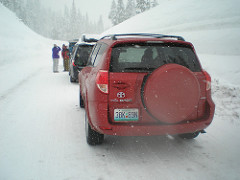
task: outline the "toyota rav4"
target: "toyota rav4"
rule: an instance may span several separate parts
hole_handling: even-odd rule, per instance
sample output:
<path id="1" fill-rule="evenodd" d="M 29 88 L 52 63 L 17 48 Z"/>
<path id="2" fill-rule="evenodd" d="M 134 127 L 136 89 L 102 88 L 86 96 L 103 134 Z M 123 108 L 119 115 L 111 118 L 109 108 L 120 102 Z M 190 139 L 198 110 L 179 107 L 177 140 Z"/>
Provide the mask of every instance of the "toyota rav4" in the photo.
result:
<path id="1" fill-rule="evenodd" d="M 86 67 L 79 73 L 80 95 L 80 106 L 85 108 L 85 123 L 86 137 L 88 144 L 92 145 L 101 144 L 104 139 L 104 135 L 133 136 L 170 135 L 178 135 L 183 138 L 191 139 L 196 137 L 206 129 L 212 121 L 214 115 L 215 107 L 211 97 L 211 79 L 208 73 L 202 69 L 199 61 L 193 46 L 190 42 L 186 42 L 181 36 L 174 36 L 158 34 L 144 34 L 117 34 L 105 36 L 97 42 L 92 51 Z"/>

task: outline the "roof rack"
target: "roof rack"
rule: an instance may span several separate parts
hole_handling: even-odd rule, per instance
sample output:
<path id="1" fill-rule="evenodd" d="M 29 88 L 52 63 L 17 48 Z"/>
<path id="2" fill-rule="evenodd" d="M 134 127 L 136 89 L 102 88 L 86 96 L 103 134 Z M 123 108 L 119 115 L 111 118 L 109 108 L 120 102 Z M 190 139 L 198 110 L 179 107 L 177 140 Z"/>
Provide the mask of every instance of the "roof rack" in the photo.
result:
<path id="1" fill-rule="evenodd" d="M 80 40 L 78 39 L 71 39 L 73 40 L 68 40 L 68 42 L 78 42 Z"/>
<path id="2" fill-rule="evenodd" d="M 129 33 L 127 34 L 112 34 L 101 37 L 103 38 L 100 39 L 104 39 L 108 37 L 112 40 L 117 40 L 117 36 L 144 36 L 156 38 L 174 38 L 178 40 L 185 41 L 185 39 L 184 38 L 180 36 L 170 35 L 159 34 L 145 33 Z"/>
<path id="3" fill-rule="evenodd" d="M 87 35 L 82 35 L 81 40 L 84 42 L 92 43 L 93 42 L 97 42 L 99 39 L 92 37 L 88 38 L 88 37 L 85 36 Z"/>

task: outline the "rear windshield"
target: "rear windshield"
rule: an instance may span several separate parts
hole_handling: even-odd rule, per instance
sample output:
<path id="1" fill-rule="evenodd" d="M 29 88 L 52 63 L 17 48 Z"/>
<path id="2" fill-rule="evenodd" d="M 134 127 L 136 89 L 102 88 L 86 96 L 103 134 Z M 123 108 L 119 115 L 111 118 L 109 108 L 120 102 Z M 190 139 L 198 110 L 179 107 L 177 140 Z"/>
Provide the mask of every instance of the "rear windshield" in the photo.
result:
<path id="1" fill-rule="evenodd" d="M 93 46 L 89 46 L 85 45 L 87 46 L 79 46 L 76 53 L 74 60 L 74 64 L 80 66 L 86 66 L 88 59 L 89 56 L 92 50 Z"/>
<path id="2" fill-rule="evenodd" d="M 147 72 L 152 71 L 161 66 L 165 64 L 173 63 L 181 65 L 186 67 L 192 71 L 196 72 L 201 70 L 199 63 L 195 54 L 191 46 L 181 44 L 165 43 L 139 43 L 137 44 L 120 44 L 112 48 L 112 52 L 110 68 L 110 72 Z"/>

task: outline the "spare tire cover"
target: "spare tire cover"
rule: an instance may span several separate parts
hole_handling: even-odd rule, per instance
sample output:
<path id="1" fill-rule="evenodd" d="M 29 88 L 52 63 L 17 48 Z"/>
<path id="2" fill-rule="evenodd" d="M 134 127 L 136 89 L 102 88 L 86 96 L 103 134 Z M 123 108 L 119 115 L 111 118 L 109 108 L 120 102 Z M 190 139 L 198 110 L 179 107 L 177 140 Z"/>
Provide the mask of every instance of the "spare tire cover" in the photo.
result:
<path id="1" fill-rule="evenodd" d="M 195 76 L 190 70 L 183 66 L 176 64 L 168 64 L 160 67 L 154 71 L 147 79 L 144 85 L 142 94 L 143 98 L 143 103 L 148 112 L 157 119 L 162 122 L 167 123 L 177 123 L 182 121 L 186 119 L 198 106 L 200 95 L 200 86 L 198 80 Z"/>

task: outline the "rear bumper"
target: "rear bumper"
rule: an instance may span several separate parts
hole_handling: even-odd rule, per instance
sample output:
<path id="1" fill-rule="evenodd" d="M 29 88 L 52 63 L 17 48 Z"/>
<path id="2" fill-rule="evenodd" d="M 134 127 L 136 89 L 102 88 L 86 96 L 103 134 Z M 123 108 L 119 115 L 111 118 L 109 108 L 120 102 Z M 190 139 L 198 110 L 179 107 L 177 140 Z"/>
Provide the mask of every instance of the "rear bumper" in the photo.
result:
<path id="1" fill-rule="evenodd" d="M 109 135 L 128 136 L 147 136 L 160 135 L 164 135 L 168 134 L 171 135 L 189 133 L 200 131 L 207 128 L 211 122 L 209 123 L 208 121 L 204 122 L 200 121 L 202 122 L 195 122 L 187 124 L 169 125 L 129 125 L 114 125 L 106 127 L 100 126 L 98 130 L 100 133 Z"/>
<path id="2" fill-rule="evenodd" d="M 143 136 L 164 135 L 168 134 L 171 135 L 189 133 L 191 133 L 203 130 L 207 128 L 211 123 L 213 119 L 215 110 L 215 104 L 214 104 L 211 99 L 208 103 L 209 104 L 207 112 L 205 116 L 200 119 L 195 120 L 188 122 L 176 124 L 143 124 L 128 124 L 120 123 L 122 124 L 114 123 L 109 123 L 107 113 L 100 113 L 97 119 L 101 119 L 100 121 L 96 121 L 92 123 L 91 124 L 93 129 L 97 131 L 102 134 L 112 135 L 125 136 Z M 104 107 L 104 106 L 101 105 L 99 106 Z"/>

